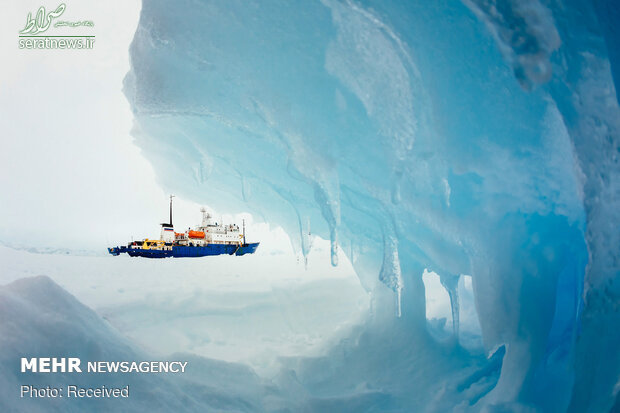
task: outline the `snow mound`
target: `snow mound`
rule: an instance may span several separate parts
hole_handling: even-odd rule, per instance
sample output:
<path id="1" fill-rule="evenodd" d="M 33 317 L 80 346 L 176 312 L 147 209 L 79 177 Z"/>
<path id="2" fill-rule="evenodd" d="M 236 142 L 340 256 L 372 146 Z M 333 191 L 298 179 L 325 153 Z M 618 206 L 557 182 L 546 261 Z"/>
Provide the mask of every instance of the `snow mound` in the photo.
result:
<path id="1" fill-rule="evenodd" d="M 112 410 L 133 411 L 261 411 L 265 409 L 263 399 L 268 390 L 252 370 L 242 365 L 211 360 L 188 354 L 176 354 L 169 359 L 188 361 L 187 373 L 181 377 L 163 374 L 112 373 L 108 374 L 80 373 L 20 373 L 20 357 L 78 357 L 83 361 L 138 361 L 155 359 L 138 349 L 95 313 L 47 277 L 40 276 L 18 280 L 0 288 L 0 375 L 0 411 L 108 411 Z M 86 387 L 108 386 L 130 386 L 130 398 L 124 399 L 19 398 L 19 389 L 21 384 L 30 384 L 36 387 L 76 385 Z M 275 391 L 271 390 L 273 400 L 278 400 Z"/>

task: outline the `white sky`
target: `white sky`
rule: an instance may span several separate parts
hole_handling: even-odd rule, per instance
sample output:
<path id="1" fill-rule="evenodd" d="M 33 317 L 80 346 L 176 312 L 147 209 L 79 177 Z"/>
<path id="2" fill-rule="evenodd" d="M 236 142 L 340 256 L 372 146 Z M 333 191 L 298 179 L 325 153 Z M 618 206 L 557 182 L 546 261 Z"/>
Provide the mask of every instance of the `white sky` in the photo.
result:
<path id="1" fill-rule="evenodd" d="M 75 21 L 93 20 L 94 28 L 49 29 L 46 34 L 61 30 L 95 35 L 96 41 L 93 50 L 27 50 L 18 48 L 18 33 L 25 25 L 28 12 L 35 13 L 42 4 L 49 11 L 56 9 L 61 2 L 36 0 L 10 1 L 2 0 L 3 22 L 0 28 L 0 49 L 2 53 L 2 70 L 0 78 L 0 128 L 2 140 L 0 185 L 4 191 L 0 205 L 0 241 L 12 245 L 77 249 L 98 249 L 127 242 L 133 236 L 137 239 L 159 236 L 159 223 L 166 221 L 168 208 L 167 196 L 157 184 L 153 168 L 141 155 L 130 134 L 133 118 L 129 105 L 122 92 L 122 81 L 129 68 L 129 47 L 139 19 L 140 1 L 66 1 L 66 10 L 59 20 Z M 175 198 L 175 223 L 182 227 L 199 224 L 199 205 Z M 288 237 L 271 233 L 267 224 L 249 228 L 254 234 L 288 246 Z"/>

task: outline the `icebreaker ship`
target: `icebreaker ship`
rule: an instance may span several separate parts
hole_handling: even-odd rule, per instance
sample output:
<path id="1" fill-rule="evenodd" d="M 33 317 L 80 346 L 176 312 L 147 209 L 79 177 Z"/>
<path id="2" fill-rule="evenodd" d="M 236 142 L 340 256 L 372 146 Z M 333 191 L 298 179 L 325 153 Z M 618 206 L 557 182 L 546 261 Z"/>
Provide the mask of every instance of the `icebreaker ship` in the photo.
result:
<path id="1" fill-rule="evenodd" d="M 243 232 L 240 232 L 240 228 L 234 224 L 225 225 L 221 223 L 213 222 L 212 217 L 205 208 L 201 208 L 202 218 L 202 223 L 193 230 L 189 228 L 184 232 L 175 232 L 173 224 L 172 195 L 170 195 L 170 218 L 168 223 L 161 223 L 160 240 L 145 239 L 141 241 L 132 241 L 125 246 L 120 246 L 108 248 L 108 252 L 115 257 L 125 252 L 132 257 L 157 258 L 180 257 L 200 257 L 226 254 L 239 256 L 254 253 L 258 247 L 260 243 L 247 243 L 245 235 L 245 221 L 243 225 Z"/>
<path id="2" fill-rule="evenodd" d="M 620 337 L 620 119 L 617 83 L 620 78 L 620 8 L 614 0 L 496 0 L 396 1 L 353 0 L 291 1 L 144 0 L 139 24 L 130 50 L 132 66 L 123 86 L 135 116 L 135 140 L 154 167 L 162 186 L 190 199 L 234 212 L 248 211 L 282 227 L 292 236 L 294 247 L 306 255 L 311 245 L 306 228 L 312 222 L 313 233 L 331 240 L 332 265 L 338 265 L 338 248 L 345 250 L 362 283 L 373 299 L 373 314 L 362 328 L 322 358 L 297 362 L 279 383 L 298 396 L 298 407 L 320 411 L 432 411 L 461 410 L 606 412 L 619 409 Z M 452 301 L 453 338 L 448 344 L 431 337 L 426 323 L 424 269 L 438 273 Z M 459 277 L 470 276 L 483 347 L 478 354 L 459 345 Z"/>

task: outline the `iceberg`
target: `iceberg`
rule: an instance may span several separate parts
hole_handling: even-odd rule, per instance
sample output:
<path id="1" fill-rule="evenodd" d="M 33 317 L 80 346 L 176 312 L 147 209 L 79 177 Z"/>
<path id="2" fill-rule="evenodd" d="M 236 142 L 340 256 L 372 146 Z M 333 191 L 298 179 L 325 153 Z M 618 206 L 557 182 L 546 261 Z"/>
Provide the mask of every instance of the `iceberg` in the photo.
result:
<path id="1" fill-rule="evenodd" d="M 436 2 L 325 0 L 318 2 L 144 0 L 139 24 L 130 49 L 131 67 L 123 85 L 135 117 L 134 140 L 154 167 L 162 187 L 187 199 L 234 213 L 247 212 L 282 227 L 290 235 L 295 249 L 307 256 L 312 247 L 309 232 L 331 241 L 331 265 L 338 265 L 338 249 L 344 250 L 373 303 L 367 322 L 320 358 L 291 358 L 282 369 L 278 384 L 297 399 L 298 407 L 321 411 L 508 410 L 572 411 L 609 411 L 618 407 L 620 296 L 620 111 L 617 94 L 619 37 L 615 28 L 620 7 L 612 1 L 471 0 Z M 451 302 L 451 340 L 443 341 L 429 333 L 434 328 L 426 319 L 424 271 L 438 274 Z M 459 279 L 471 275 L 472 296 L 466 300 L 483 344 L 479 350 L 466 349 L 459 341 Z"/>

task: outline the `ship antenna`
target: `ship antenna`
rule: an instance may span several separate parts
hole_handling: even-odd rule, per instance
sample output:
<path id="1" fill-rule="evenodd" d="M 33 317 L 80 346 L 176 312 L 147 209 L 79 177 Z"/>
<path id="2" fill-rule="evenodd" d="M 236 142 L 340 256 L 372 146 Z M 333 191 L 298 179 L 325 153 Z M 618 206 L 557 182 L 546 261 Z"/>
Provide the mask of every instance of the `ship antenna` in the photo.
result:
<path id="1" fill-rule="evenodd" d="M 243 218 L 242 222 L 243 226 L 243 244 L 246 244 L 245 229 L 245 221 Z"/>
<path id="2" fill-rule="evenodd" d="M 172 200 L 174 196 L 175 195 L 170 195 L 170 224 L 171 228 L 173 226 L 172 213 Z"/>

